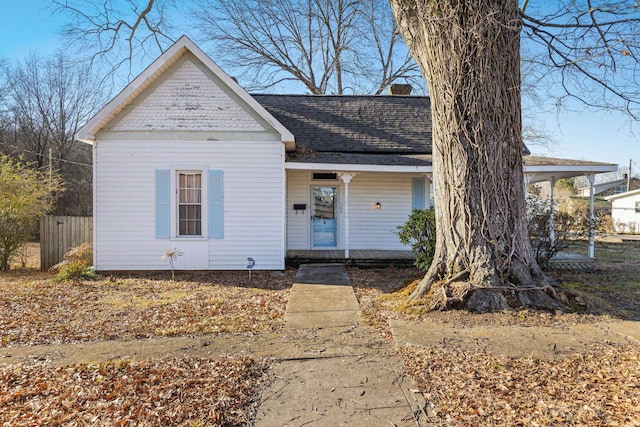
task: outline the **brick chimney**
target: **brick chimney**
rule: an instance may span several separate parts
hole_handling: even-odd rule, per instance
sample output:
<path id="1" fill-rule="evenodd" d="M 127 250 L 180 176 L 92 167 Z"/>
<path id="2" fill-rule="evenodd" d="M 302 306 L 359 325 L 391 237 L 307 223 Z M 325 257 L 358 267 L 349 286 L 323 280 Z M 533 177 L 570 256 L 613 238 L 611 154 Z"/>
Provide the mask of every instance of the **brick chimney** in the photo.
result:
<path id="1" fill-rule="evenodd" d="M 391 84 L 388 90 L 389 95 L 395 95 L 408 96 L 410 95 L 412 90 L 412 86 L 409 84 Z"/>

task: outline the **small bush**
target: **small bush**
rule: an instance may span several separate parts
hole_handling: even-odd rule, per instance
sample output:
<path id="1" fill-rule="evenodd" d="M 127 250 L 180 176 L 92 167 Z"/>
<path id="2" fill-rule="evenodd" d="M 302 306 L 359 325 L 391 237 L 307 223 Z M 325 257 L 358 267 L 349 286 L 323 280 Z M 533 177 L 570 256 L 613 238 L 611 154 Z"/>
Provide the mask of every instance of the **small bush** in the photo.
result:
<path id="1" fill-rule="evenodd" d="M 420 210 L 414 209 L 405 224 L 398 227 L 399 231 L 398 235 L 401 243 L 411 245 L 411 249 L 414 254 L 416 267 L 426 272 L 431 264 L 435 252 L 436 234 L 436 228 L 435 213 L 433 209 Z"/>
<path id="2" fill-rule="evenodd" d="M 83 279 L 95 279 L 97 276 L 92 266 L 93 258 L 92 246 L 85 243 L 72 249 L 65 254 L 63 261 L 53 266 L 51 270 L 57 271 L 56 280 L 61 281 L 72 281 L 77 282 Z"/>
<path id="3" fill-rule="evenodd" d="M 553 219 L 555 237 L 553 242 L 550 238 L 552 207 L 550 200 L 531 195 L 528 196 L 527 203 L 528 232 L 532 247 L 536 256 L 536 260 L 541 267 L 547 267 L 550 259 L 570 246 L 574 240 L 588 240 L 591 222 L 588 202 L 575 205 L 570 212 L 566 208 L 554 210 Z M 606 233 L 607 221 L 607 215 L 603 215 L 603 211 L 596 211 L 593 226 L 596 235 Z"/>

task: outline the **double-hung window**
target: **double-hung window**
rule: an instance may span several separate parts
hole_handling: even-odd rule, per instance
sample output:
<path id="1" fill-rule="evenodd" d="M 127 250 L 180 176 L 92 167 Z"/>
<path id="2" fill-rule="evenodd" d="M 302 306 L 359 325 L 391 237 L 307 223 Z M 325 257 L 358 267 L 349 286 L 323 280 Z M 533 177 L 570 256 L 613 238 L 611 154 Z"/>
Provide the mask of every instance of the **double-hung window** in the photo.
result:
<path id="1" fill-rule="evenodd" d="M 178 207 L 177 212 L 178 236 L 202 236 L 202 173 L 198 171 L 189 171 L 187 172 L 178 172 L 177 177 L 177 199 Z"/>
<path id="2" fill-rule="evenodd" d="M 175 237 L 203 237 L 211 239 L 224 239 L 224 199 L 223 170 L 204 169 L 155 169 L 155 236 L 159 239 L 169 239 Z"/>

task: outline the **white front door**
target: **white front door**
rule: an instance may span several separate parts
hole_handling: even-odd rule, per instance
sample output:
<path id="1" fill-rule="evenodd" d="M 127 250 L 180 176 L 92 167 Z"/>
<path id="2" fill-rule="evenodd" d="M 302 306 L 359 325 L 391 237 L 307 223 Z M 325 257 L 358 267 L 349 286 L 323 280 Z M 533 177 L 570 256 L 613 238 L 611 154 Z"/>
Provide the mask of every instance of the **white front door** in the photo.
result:
<path id="1" fill-rule="evenodd" d="M 338 186 L 314 186 L 312 189 L 312 248 L 336 248 L 338 241 L 337 237 L 338 223 L 337 218 Z"/>

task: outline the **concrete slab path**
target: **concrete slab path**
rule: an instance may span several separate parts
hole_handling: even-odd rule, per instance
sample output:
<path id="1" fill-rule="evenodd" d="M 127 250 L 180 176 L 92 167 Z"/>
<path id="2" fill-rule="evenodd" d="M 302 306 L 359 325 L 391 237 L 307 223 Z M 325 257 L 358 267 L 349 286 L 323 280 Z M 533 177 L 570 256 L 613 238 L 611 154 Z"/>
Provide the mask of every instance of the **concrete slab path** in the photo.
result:
<path id="1" fill-rule="evenodd" d="M 360 322 L 360 308 L 345 268 L 341 265 L 329 264 L 318 264 L 314 265 L 301 265 L 296 275 L 290 294 L 285 316 L 285 328 L 291 329 L 339 327 L 350 326 Z"/>
<path id="2" fill-rule="evenodd" d="M 289 355 L 282 354 L 273 367 L 272 383 L 262 396 L 255 423 L 257 427 L 268 426 L 415 426 L 426 425 L 426 415 L 422 412 L 425 402 L 410 377 L 405 374 L 402 360 L 393 349 L 392 344 L 365 326 L 360 325 L 360 309 L 345 269 L 341 264 L 301 265 L 292 287 L 285 317 L 285 327 L 289 342 L 296 340 L 298 345 Z"/>

